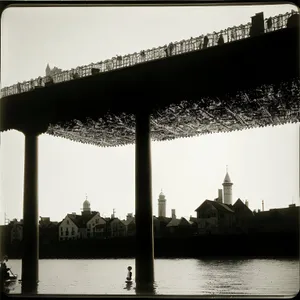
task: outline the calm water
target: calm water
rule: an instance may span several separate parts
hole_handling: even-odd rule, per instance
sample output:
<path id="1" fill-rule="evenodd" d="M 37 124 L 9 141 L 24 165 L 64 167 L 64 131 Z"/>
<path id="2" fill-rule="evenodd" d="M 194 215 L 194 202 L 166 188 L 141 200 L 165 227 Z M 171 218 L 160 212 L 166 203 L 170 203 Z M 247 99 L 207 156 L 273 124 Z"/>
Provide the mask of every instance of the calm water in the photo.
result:
<path id="1" fill-rule="evenodd" d="M 223 294 L 242 295 L 295 295 L 299 290 L 299 261 L 286 259 L 244 259 L 236 260 L 204 259 L 155 259 L 155 294 L 218 295 Z M 126 287 L 125 280 L 128 265 L 135 266 L 134 259 L 106 259 L 84 260 L 60 260 L 40 260 L 39 271 L 40 280 L 38 290 L 39 294 L 135 294 L 135 284 L 130 287 Z M 9 265 L 14 273 L 21 274 L 21 260 L 10 260 Z M 10 293 L 21 293 L 21 285 L 18 283 Z M 133 278 L 135 273 L 133 267 Z"/>

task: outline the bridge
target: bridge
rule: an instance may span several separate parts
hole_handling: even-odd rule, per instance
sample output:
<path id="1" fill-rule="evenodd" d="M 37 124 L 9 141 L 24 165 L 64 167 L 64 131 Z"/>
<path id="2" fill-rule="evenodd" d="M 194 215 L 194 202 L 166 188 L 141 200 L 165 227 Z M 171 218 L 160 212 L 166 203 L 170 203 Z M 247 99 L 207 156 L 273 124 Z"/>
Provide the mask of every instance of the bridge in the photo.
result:
<path id="1" fill-rule="evenodd" d="M 136 143 L 136 193 L 135 206 L 137 247 L 136 252 L 136 276 L 137 288 L 154 282 L 151 177 L 151 160 L 150 145 L 151 139 L 160 141 L 178 138 L 218 132 L 227 132 L 255 127 L 283 124 L 300 121 L 299 32 L 299 13 L 293 12 L 264 20 L 262 13 L 253 16 L 251 23 L 214 33 L 125 56 L 119 57 L 55 74 L 52 78 L 43 77 L 2 89 L 0 131 L 16 129 L 24 133 L 25 137 L 24 212 L 24 241 L 26 245 L 22 265 L 22 292 L 31 292 L 35 290 L 38 279 L 38 231 L 37 166 L 38 135 L 44 133 L 98 146 L 109 147 Z"/>
<path id="2" fill-rule="evenodd" d="M 220 45 L 226 43 L 230 43 L 244 39 L 251 37 L 251 22 L 248 23 L 243 25 L 243 24 L 222 30 L 218 33 L 214 32 L 210 34 L 200 36 L 195 38 L 191 37 L 190 39 L 177 42 L 172 42 L 167 45 L 145 50 L 135 53 L 123 56 L 117 56 L 100 62 L 78 67 L 77 68 L 56 73 L 52 76 L 45 76 L 30 80 L 22 83 L 18 83 L 9 87 L 4 87 L 1 91 L 2 97 L 30 91 L 36 88 L 44 87 L 53 83 L 59 83 L 85 77 L 100 73 L 111 71 L 128 67 L 143 63 L 192 52 Z M 258 33 L 261 34 L 276 31 L 287 27 L 289 18 L 298 13 L 292 10 L 290 13 L 282 14 L 264 20 L 264 30 Z"/>

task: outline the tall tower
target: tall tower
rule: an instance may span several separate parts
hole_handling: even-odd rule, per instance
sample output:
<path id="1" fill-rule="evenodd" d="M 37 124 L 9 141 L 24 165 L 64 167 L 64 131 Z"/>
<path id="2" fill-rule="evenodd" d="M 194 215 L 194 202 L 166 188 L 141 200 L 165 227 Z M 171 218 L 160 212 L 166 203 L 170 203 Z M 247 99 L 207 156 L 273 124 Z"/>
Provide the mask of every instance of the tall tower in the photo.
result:
<path id="1" fill-rule="evenodd" d="M 47 64 L 45 72 L 46 76 L 50 76 L 51 70 L 49 64 Z"/>
<path id="2" fill-rule="evenodd" d="M 90 214 L 91 212 L 90 203 L 87 199 L 87 195 L 86 198 L 86 199 L 83 203 L 83 209 L 82 213 L 85 214 Z"/>
<path id="3" fill-rule="evenodd" d="M 165 196 L 161 190 L 161 193 L 159 194 L 158 205 L 158 217 L 166 217 L 166 201 Z"/>
<path id="4" fill-rule="evenodd" d="M 233 183 L 232 183 L 228 173 L 228 168 L 226 165 L 226 175 L 224 179 L 223 186 L 223 191 L 224 195 L 223 200 L 224 198 L 224 204 L 232 204 L 232 187 Z"/>

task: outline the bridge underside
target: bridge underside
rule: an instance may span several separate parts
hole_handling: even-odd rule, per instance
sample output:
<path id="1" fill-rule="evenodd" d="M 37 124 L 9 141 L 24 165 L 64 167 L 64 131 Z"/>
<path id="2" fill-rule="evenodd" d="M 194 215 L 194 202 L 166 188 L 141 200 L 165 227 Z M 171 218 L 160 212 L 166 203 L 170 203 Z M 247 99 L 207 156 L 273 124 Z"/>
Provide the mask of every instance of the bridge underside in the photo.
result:
<path id="1" fill-rule="evenodd" d="M 300 122 L 300 79 L 296 78 L 277 84 L 270 84 L 264 85 L 251 89 L 225 95 L 221 97 L 213 97 L 198 99 L 188 99 L 178 104 L 173 104 L 164 109 L 160 109 L 154 112 L 151 116 L 151 136 L 152 140 L 160 141 L 220 132 L 227 132 L 257 127 L 272 126 L 289 123 Z M 56 136 L 69 139 L 78 142 L 105 147 L 118 146 L 127 144 L 131 144 L 135 142 L 135 115 L 126 113 L 117 115 L 111 114 L 107 114 L 102 118 L 87 118 L 84 120 L 73 120 L 68 122 L 64 122 L 49 126 L 47 133 Z"/>

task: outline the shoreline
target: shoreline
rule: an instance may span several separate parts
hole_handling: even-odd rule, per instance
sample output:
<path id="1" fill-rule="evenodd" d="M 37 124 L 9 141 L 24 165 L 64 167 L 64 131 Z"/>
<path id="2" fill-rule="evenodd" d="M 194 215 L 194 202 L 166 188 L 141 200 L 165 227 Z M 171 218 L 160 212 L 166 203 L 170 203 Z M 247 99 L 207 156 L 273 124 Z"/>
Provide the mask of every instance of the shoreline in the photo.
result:
<path id="1" fill-rule="evenodd" d="M 236 258 L 240 257 L 249 258 L 270 258 L 274 257 L 299 258 L 299 233 L 290 233 L 288 234 L 261 234 L 257 235 L 205 236 L 174 238 L 156 238 L 154 242 L 154 258 L 176 259 L 193 258 L 205 259 L 211 257 Z M 39 247 L 40 259 L 121 259 L 131 259 L 135 257 L 135 237 L 92 240 L 80 240 L 58 241 L 44 244 L 41 242 Z M 12 259 L 19 259 L 22 257 L 23 249 L 22 243 L 15 245 L 6 245 L 4 252 Z"/>

